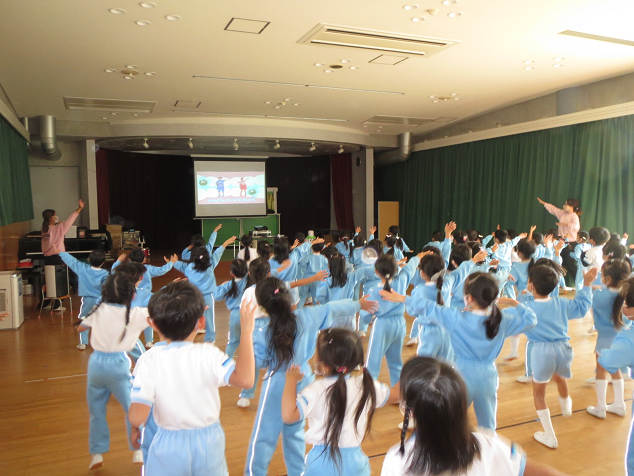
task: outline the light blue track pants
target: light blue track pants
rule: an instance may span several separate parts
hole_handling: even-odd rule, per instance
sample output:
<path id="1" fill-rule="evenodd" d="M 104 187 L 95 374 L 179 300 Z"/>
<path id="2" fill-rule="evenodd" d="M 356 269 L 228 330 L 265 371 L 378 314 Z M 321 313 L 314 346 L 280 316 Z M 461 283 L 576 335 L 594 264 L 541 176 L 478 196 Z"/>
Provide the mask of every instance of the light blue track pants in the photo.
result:
<path id="1" fill-rule="evenodd" d="M 240 313 L 240 308 L 231 311 L 229 321 L 230 328 L 228 338 L 228 343 L 226 347 L 225 353 L 232 359 L 239 345 L 240 341 L 241 334 Z"/>
<path id="2" fill-rule="evenodd" d="M 393 386 L 400 380 L 400 376 L 403 364 L 402 359 L 402 349 L 403 343 L 406 333 L 406 323 L 404 318 L 401 314 L 400 316 L 384 317 L 376 318 L 370 335 L 367 353 L 366 367 L 374 379 L 377 380 L 380 372 L 382 360 L 385 355 L 387 361 L 390 377 L 391 386 Z"/>
<path id="3" fill-rule="evenodd" d="M 265 379 L 261 390 L 259 404 L 249 445 L 244 474 L 248 476 L 266 476 L 268 472 L 268 467 L 276 448 L 281 433 L 283 446 L 283 453 L 288 476 L 301 476 L 305 466 L 304 460 L 305 452 L 304 428 L 305 424 L 304 419 L 292 425 L 283 424 L 281 413 L 281 400 L 286 379 L 285 372 L 281 371 L 272 376 L 269 376 Z M 304 378 L 298 385 L 298 393 L 314 378 L 311 375 Z"/>
<path id="4" fill-rule="evenodd" d="M 214 299 L 211 295 L 207 295 L 204 297 L 205 305 L 209 308 L 204 311 L 204 315 L 206 322 L 205 326 L 206 330 L 204 340 L 206 342 L 215 342 L 216 338 L 215 321 Z"/>
<path id="5" fill-rule="evenodd" d="M 481 362 L 464 360 L 457 358 L 456 365 L 464 379 L 466 384 L 468 397 L 468 406 L 473 403 L 479 427 L 496 430 L 497 394 L 499 383 L 497 368 L 494 362 Z"/>
<path id="6" fill-rule="evenodd" d="M 79 319 L 85 318 L 88 314 L 97 304 L 99 297 L 87 296 L 83 296 L 81 299 L 81 305 L 79 313 Z M 85 345 L 89 344 L 89 331 L 88 329 L 79 333 L 79 343 Z"/>
<path id="7" fill-rule="evenodd" d="M 228 472 L 225 454 L 225 435 L 219 421 L 207 427 L 187 430 L 167 430 L 159 427 L 150 447 L 147 462 L 144 468 L 144 473 L 149 476 L 227 476 Z"/>
<path id="8" fill-rule="evenodd" d="M 332 459 L 326 446 L 315 445 L 306 456 L 306 469 L 303 476 L 346 476 L 350 475 L 359 476 L 370 476 L 371 471 L 368 457 L 363 452 L 360 447 L 340 448 L 341 456 L 341 462 L 338 468 Z"/>
<path id="9" fill-rule="evenodd" d="M 131 364 L 130 360 L 124 352 L 110 353 L 94 351 L 89 358 L 87 378 L 87 400 L 90 414 L 89 437 L 89 448 L 90 454 L 106 453 L 110 449 L 110 436 L 106 416 L 108 402 L 112 393 L 121 405 L 125 413 L 129 449 L 134 450 L 130 444 L 130 425 L 127 415 L 130 404 L 131 380 L 130 368 Z"/>
<path id="10" fill-rule="evenodd" d="M 630 429 L 628 437 L 628 446 L 626 452 L 626 460 L 625 460 L 627 476 L 634 476 L 634 439 L 632 434 L 634 430 L 633 431 L 634 425 L 634 405 L 633 407 L 633 416 L 632 420 L 630 424 Z"/>

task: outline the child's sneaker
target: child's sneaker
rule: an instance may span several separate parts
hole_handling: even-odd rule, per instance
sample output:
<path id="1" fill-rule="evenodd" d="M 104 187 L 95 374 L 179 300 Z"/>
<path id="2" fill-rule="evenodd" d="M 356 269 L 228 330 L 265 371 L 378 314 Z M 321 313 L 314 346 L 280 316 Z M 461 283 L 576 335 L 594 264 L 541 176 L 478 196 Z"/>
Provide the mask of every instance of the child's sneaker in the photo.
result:
<path id="1" fill-rule="evenodd" d="M 246 408 L 250 406 L 250 399 L 246 398 L 239 398 L 239 400 L 237 402 L 237 406 L 241 408 Z"/>
<path id="2" fill-rule="evenodd" d="M 548 437 L 544 432 L 540 431 L 534 433 L 534 439 L 540 443 L 552 449 L 556 449 L 558 446 L 558 442 L 556 437 Z"/>
<path id="3" fill-rule="evenodd" d="M 608 404 L 606 408 L 606 411 L 624 418 L 626 411 L 625 407 L 618 407 L 614 405 L 616 404 Z"/>
<path id="4" fill-rule="evenodd" d="M 90 462 L 89 470 L 93 470 L 99 468 L 104 465 L 103 464 L 103 458 L 102 454 L 94 454 L 93 456 L 92 454 L 91 464 Z"/>
<path id="5" fill-rule="evenodd" d="M 86 344 L 79 344 L 75 347 L 79 350 L 82 351 L 86 349 Z"/>
<path id="6" fill-rule="evenodd" d="M 133 452 L 133 458 L 132 460 L 133 464 L 142 464 L 144 463 L 142 450 L 137 450 Z"/>
<path id="7" fill-rule="evenodd" d="M 415 338 L 411 338 L 407 343 L 406 346 L 411 347 L 409 346 L 414 346 L 418 344 L 418 339 L 417 337 L 413 337 Z"/>
<path id="8" fill-rule="evenodd" d="M 522 383 L 529 383 L 533 381 L 533 380 L 532 376 L 521 376 L 517 378 L 517 382 Z"/>
<path id="9" fill-rule="evenodd" d="M 587 412 L 591 415 L 596 417 L 600 419 L 605 419 L 606 417 L 606 412 L 604 409 L 603 411 L 598 409 L 594 406 L 590 406 L 588 407 L 587 408 Z"/>

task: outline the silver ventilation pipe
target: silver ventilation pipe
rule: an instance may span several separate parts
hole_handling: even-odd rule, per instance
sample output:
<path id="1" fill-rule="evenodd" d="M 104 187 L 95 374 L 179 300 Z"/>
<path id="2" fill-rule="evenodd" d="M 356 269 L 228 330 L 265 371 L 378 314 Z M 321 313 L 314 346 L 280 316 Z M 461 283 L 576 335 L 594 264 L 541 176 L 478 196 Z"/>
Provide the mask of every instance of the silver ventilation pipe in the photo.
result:
<path id="1" fill-rule="evenodd" d="M 57 145 L 55 116 L 39 116 L 38 119 L 40 131 L 40 139 L 42 151 L 47 159 L 54 161 L 60 160 L 62 154 Z"/>
<path id="2" fill-rule="evenodd" d="M 408 160 L 411 155 L 411 132 L 407 132 L 399 134 L 399 148 L 376 154 L 374 162 L 376 167 L 379 167 L 404 162 Z"/>
<path id="3" fill-rule="evenodd" d="M 31 127 L 31 123 L 30 118 L 25 116 L 19 119 L 22 124 L 27 131 L 31 136 L 32 131 L 30 125 Z M 27 143 L 28 151 L 32 153 L 33 153 L 35 149 L 34 148 L 32 142 L 29 140 Z"/>

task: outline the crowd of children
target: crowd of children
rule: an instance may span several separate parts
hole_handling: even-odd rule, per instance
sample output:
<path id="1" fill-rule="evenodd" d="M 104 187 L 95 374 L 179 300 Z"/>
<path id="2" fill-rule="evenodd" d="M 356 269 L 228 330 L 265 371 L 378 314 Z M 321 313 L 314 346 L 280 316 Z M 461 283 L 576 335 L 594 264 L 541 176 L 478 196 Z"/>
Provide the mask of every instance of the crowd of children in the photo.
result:
<path id="1" fill-rule="evenodd" d="M 250 234 L 240 238 L 241 250 L 230 266 L 230 280 L 217 285 L 214 271 L 226 247 L 237 239 L 234 235 L 214 250 L 219 224 L 207 243 L 197 234 L 179 258 L 174 254 L 162 268 L 145 264 L 141 249 L 120 258 L 110 273 L 102 269 L 104 253 L 92 252 L 87 265 L 62 252 L 60 256 L 78 275 L 82 307 L 79 314 L 80 351 L 86 348 L 89 331 L 92 350 L 88 366 L 88 382 L 90 470 L 101 466 L 110 439 L 105 413 L 111 393 L 124 408 L 133 463 L 145 464 L 146 475 L 228 475 L 218 387 L 229 385 L 243 389 L 237 406 L 248 407 L 254 397 L 260 369 L 265 372 L 245 463 L 244 475 L 265 476 L 281 435 L 286 466 L 289 476 L 333 474 L 370 475 L 370 465 L 360 445 L 370 431 L 375 410 L 389 403 L 400 403 L 403 414 L 401 443 L 388 451 L 381 474 L 431 476 L 450 474 L 560 474 L 526 460 L 524 451 L 495 435 L 499 377 L 495 363 L 507 338 L 511 339 L 511 359 L 517 358 L 519 334 L 527 335 L 526 372 L 517 381 L 532 382 L 535 408 L 543 429 L 533 437 L 548 448 L 559 446 L 545 398 L 548 381 L 556 381 L 563 417 L 572 416 L 572 400 L 568 390 L 573 353 L 568 334 L 568 321 L 592 313 L 597 333 L 596 405 L 587 408 L 588 413 L 603 420 L 608 413 L 625 417 L 623 372 L 634 363 L 634 332 L 628 324 L 634 317 L 634 277 L 622 238 L 601 227 L 579 231 L 579 200 L 569 199 L 561 210 L 540 200 L 558 219 L 558 229 L 541 234 L 534 229 L 520 234 L 499 227 L 484 238 L 475 230 L 460 231 L 452 221 L 415 255 L 393 226 L 383 242 L 374 238 L 375 226 L 366 241 L 357 227 L 354 236 L 342 234 L 333 247 L 299 234 L 293 244 L 283 237 L 254 246 Z M 223 299 L 229 312 L 229 339 L 224 352 L 216 347 L 214 305 Z M 403 365 L 402 350 L 406 336 L 405 311 L 415 318 L 408 344 L 417 345 L 417 357 Z M 167 273 L 172 267 L 185 275 L 152 295 L 152 278 Z M 472 402 L 480 429 L 475 432 L 468 425 L 467 410 Z M 390 386 L 377 382 L 384 357 L 389 371 Z M 614 403 L 606 404 L 608 374 L 613 379 Z M 634 448 L 628 448 L 628 474 L 634 475 Z M 575 288 L 574 299 L 559 296 L 561 289 Z M 574 286 L 565 287 L 564 275 L 573 275 Z M 204 343 L 193 344 L 197 333 L 205 333 Z M 362 345 L 369 324 L 366 353 Z M 138 338 L 145 331 L 145 350 Z M 133 375 L 129 356 L 136 360 Z M 153 346 L 155 331 L 161 340 Z M 417 428 L 408 439 L 407 430 Z M 306 443 L 313 447 L 306 456 Z"/>

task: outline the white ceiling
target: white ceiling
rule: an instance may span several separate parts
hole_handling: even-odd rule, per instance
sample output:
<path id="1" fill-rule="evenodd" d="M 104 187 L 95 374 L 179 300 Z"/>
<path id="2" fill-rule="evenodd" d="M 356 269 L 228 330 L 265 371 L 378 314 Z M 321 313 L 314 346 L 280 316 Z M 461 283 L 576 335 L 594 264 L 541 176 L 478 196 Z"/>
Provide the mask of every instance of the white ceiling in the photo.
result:
<path id="1" fill-rule="evenodd" d="M 20 117 L 50 114 L 67 121 L 128 122 L 193 117 L 173 110 L 177 100 L 202 102 L 197 112 L 337 119 L 347 121 L 320 123 L 370 134 L 394 134 L 408 130 L 417 134 L 445 126 L 446 122 L 425 124 L 409 130 L 400 126 L 363 127 L 363 122 L 377 115 L 429 118 L 450 117 L 460 120 L 561 89 L 634 71 L 634 47 L 559 35 L 564 30 L 575 30 L 634 41 L 634 2 L 627 0 L 464 0 L 447 7 L 439 0 L 321 0 L 317 1 L 279 0 L 155 0 L 156 7 L 148 10 L 132 0 L 4 0 L 0 20 L 0 81 Z M 368 63 L 382 53 L 368 50 L 299 44 L 299 40 L 320 23 L 453 40 L 459 43 L 428 58 L 412 56 L 395 66 Z M 63 96 L 156 101 L 154 112 L 135 117 L 128 113 L 112 116 L 108 112 L 65 110 Z M 404 93 L 399 95 L 192 78 L 196 75 L 396 92 Z M 271 22 L 260 35 L 223 31 L 233 17 Z M 127 65 L 137 65 L 141 75 L 126 81 L 121 73 L 104 73 L 107 68 L 122 70 Z M 343 69 L 327 74 L 313 63 L 335 64 L 344 59 L 352 60 Z M 435 103 L 428 96 L 458 94 L 461 100 Z M 274 109 L 274 105 L 288 98 L 293 99 L 283 109 Z M 402 8 L 407 2 L 421 6 L 413 12 Z M 526 71 L 524 60 L 535 60 L 534 70 Z M 110 14 L 108 8 L 125 8 L 126 14 Z M 565 57 L 560 68 L 553 67 L 555 57 Z M 167 14 L 180 15 L 178 22 L 164 19 Z M 149 20 L 151 26 L 136 26 L 136 20 Z M 411 22 L 413 16 L 426 16 L 425 22 Z M 463 12 L 459 18 L 448 18 L 449 12 Z M 438 9 L 438 15 L 428 15 L 426 9 Z M 156 72 L 156 76 L 145 76 L 143 72 Z"/>

